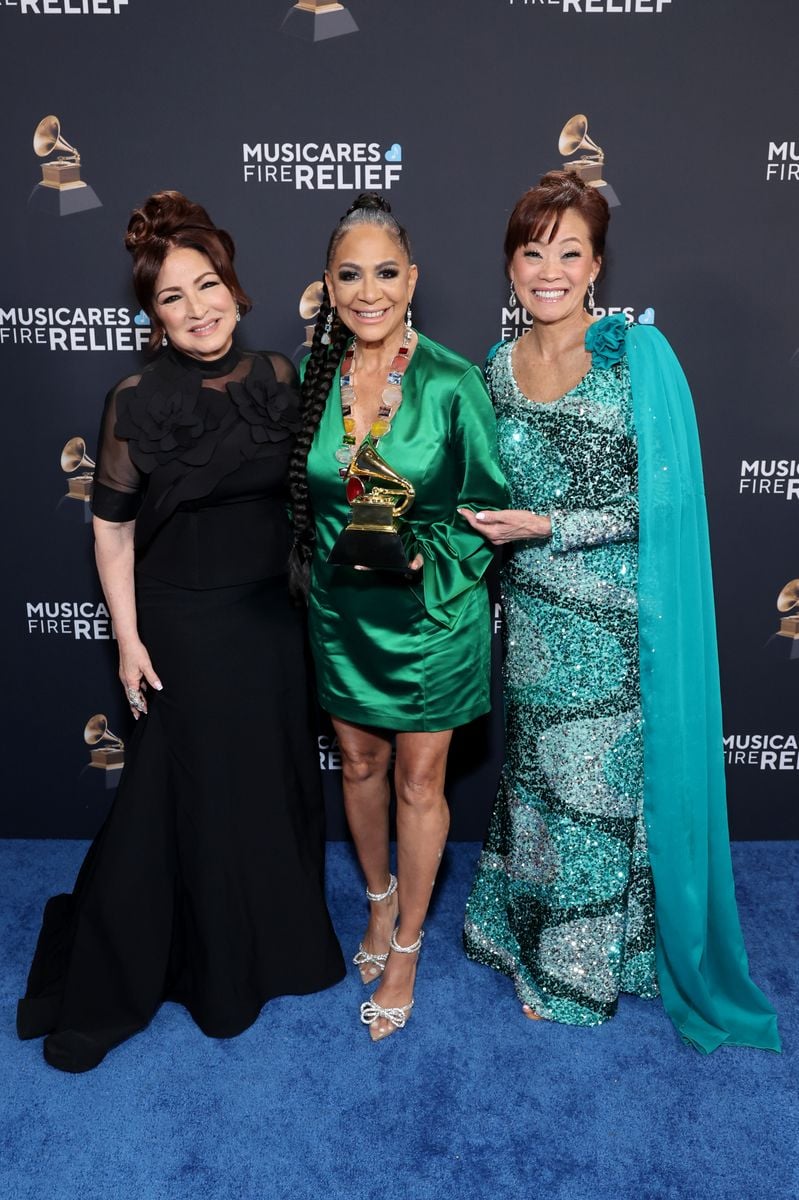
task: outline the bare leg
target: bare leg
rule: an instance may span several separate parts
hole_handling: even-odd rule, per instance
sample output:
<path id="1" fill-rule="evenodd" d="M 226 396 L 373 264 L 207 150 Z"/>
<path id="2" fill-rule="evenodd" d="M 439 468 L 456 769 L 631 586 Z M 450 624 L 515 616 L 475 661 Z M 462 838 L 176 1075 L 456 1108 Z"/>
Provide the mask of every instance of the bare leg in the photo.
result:
<path id="1" fill-rule="evenodd" d="M 452 730 L 432 733 L 410 732 L 398 733 L 396 767 L 398 865 L 400 921 L 395 936 L 402 947 L 410 946 L 419 938 L 425 919 L 449 827 L 449 812 L 443 792 L 447 757 Z M 406 955 L 392 952 L 374 998 L 375 1002 L 385 1008 L 408 1006 L 412 998 L 418 954 Z M 371 1027 L 372 1038 L 380 1038 L 394 1032 L 396 1027 L 385 1019 L 378 1019 Z"/>
<path id="2" fill-rule="evenodd" d="M 389 843 L 389 786 L 387 774 L 391 756 L 391 741 L 386 735 L 336 718 L 331 718 L 341 749 L 345 812 L 369 892 L 380 894 L 388 890 L 390 874 Z M 371 903 L 370 921 L 362 941 L 363 949 L 372 954 L 385 954 L 389 949 L 389 940 L 397 918 L 398 898 L 396 893 L 384 901 Z M 368 983 L 380 976 L 382 968 L 375 964 L 365 963 L 361 969 L 362 982 Z"/>

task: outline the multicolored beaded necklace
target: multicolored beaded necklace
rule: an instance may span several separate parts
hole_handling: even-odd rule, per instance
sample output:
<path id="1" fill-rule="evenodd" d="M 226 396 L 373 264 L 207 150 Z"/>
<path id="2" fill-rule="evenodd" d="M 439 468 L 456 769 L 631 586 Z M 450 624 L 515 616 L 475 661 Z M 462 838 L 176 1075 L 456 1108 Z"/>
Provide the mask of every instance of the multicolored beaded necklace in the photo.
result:
<path id="1" fill-rule="evenodd" d="M 366 487 L 358 477 L 348 474 L 357 450 L 355 433 L 356 423 L 351 411 L 356 398 L 352 375 L 352 370 L 357 340 L 355 336 L 342 361 L 340 376 L 340 390 L 343 430 L 343 444 L 335 453 L 336 460 L 341 464 L 339 474 L 346 482 L 347 499 L 350 503 L 364 493 Z M 409 361 L 409 348 L 413 333 L 412 328 L 406 326 L 402 344 L 390 365 L 386 385 L 382 392 L 377 418 L 371 425 L 369 433 L 374 443 L 391 431 L 391 423 L 402 403 L 402 380 Z"/>

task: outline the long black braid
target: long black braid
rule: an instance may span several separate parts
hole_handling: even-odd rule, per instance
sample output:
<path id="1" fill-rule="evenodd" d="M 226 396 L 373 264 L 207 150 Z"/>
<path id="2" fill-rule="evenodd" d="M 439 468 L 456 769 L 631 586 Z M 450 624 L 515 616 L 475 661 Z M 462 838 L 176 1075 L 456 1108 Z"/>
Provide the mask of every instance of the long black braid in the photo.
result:
<path id="1" fill-rule="evenodd" d="M 289 585 L 292 596 L 296 601 L 307 600 L 310 583 L 310 568 L 315 539 L 315 525 L 307 478 L 307 460 L 316 431 L 323 415 L 334 376 L 341 361 L 350 332 L 334 310 L 329 345 L 323 344 L 322 338 L 331 308 L 329 293 L 325 283 L 323 290 L 323 299 L 316 320 L 309 359 L 307 363 L 302 386 L 302 428 L 297 436 L 289 467 L 289 486 L 293 505 L 294 543 L 289 562 Z M 326 264 L 328 268 L 339 242 L 355 224 L 373 224 L 387 229 L 397 240 L 412 263 L 410 243 L 406 232 L 391 214 L 390 205 L 377 193 L 362 193 L 334 229 L 328 246 Z"/>
<path id="2" fill-rule="evenodd" d="M 302 427 L 296 439 L 289 467 L 289 485 L 293 508 L 294 543 L 289 562 L 289 587 L 294 600 L 307 600 L 310 584 L 310 566 L 315 539 L 315 525 L 307 478 L 307 461 L 314 435 L 323 415 L 333 378 L 340 362 L 349 336 L 349 331 L 334 312 L 329 346 L 321 342 L 331 305 L 327 288 L 324 284 L 322 303 L 316 320 L 309 359 L 307 363 L 302 386 Z"/>

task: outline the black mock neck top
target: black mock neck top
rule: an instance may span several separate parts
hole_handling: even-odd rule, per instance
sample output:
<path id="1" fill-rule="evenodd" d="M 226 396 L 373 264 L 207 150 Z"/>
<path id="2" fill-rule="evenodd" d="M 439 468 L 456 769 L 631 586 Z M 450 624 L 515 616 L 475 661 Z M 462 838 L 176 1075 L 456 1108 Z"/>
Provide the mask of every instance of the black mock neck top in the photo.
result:
<path id="1" fill-rule="evenodd" d="M 95 515 L 110 522 L 135 521 L 136 573 L 195 589 L 239 584 L 285 572 L 291 543 L 287 479 L 289 457 L 300 423 L 296 371 L 282 355 L 246 353 L 234 346 L 218 359 L 202 363 L 170 346 L 139 374 L 121 381 L 107 396 L 101 425 L 92 506 Z"/>

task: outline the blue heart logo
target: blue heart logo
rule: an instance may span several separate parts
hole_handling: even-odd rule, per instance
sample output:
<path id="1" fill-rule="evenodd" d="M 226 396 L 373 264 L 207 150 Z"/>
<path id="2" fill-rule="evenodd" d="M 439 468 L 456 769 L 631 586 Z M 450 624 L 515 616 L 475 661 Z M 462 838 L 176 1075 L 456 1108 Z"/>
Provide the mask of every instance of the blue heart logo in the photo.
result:
<path id="1" fill-rule="evenodd" d="M 138 313 L 134 316 L 133 321 L 136 326 L 147 327 L 151 324 L 149 317 L 141 308 Z"/>
<path id="2" fill-rule="evenodd" d="M 639 324 L 646 325 L 653 325 L 655 321 L 655 310 L 649 305 L 643 312 L 639 314 L 637 319 Z"/>
<path id="3" fill-rule="evenodd" d="M 386 150 L 384 157 L 387 162 L 396 162 L 398 163 L 402 161 L 402 146 L 398 143 L 393 143 L 390 148 Z"/>

